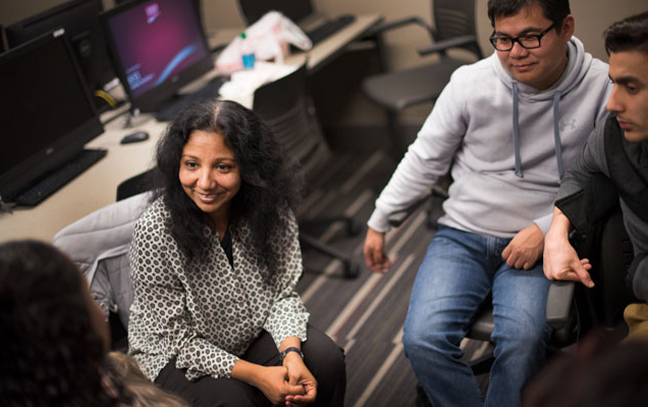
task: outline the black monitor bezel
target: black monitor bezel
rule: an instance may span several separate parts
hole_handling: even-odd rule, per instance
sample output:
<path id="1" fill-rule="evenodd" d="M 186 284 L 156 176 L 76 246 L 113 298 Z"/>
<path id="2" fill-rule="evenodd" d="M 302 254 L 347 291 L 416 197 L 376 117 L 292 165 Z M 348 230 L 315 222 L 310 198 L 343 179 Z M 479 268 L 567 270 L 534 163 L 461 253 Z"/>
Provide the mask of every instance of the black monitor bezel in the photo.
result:
<path id="1" fill-rule="evenodd" d="M 2 24 L 0 24 L 0 54 L 5 52 L 6 51 L 8 47 L 6 46 L 5 39 L 4 28 Z"/>
<path id="2" fill-rule="evenodd" d="M 72 47 L 80 64 L 81 69 L 89 88 L 93 91 L 102 89 L 116 77 L 109 58 L 107 46 L 98 16 L 104 9 L 102 0 L 70 0 L 5 27 L 5 33 L 9 49 L 62 27 L 66 30 L 68 40 L 72 45 L 83 34 L 87 33 L 92 49 L 92 54 L 89 61 L 85 62 L 81 52 Z M 88 20 L 80 19 L 78 13 L 84 14 L 94 10 L 98 12 Z M 76 32 L 78 27 L 83 27 L 82 32 Z M 60 23 L 66 23 L 63 27 Z"/>
<path id="3" fill-rule="evenodd" d="M 201 35 L 201 40 L 206 56 L 202 59 L 178 74 L 168 78 L 165 82 L 148 90 L 142 94 L 134 96 L 128 84 L 124 65 L 120 56 L 108 21 L 114 17 L 128 11 L 133 8 L 155 0 L 130 0 L 102 13 L 100 17 L 101 25 L 108 45 L 113 67 L 130 101 L 132 110 L 136 109 L 142 112 L 155 112 L 166 102 L 172 99 L 182 87 L 200 78 L 214 69 L 214 63 L 200 15 L 195 0 L 182 0 L 191 6 L 197 24 Z"/>
<path id="4" fill-rule="evenodd" d="M 86 144 L 104 132 L 103 126 L 100 121 L 87 84 L 83 77 L 82 72 L 68 38 L 63 29 L 59 29 L 31 40 L 0 55 L 0 64 L 7 63 L 28 53 L 37 51 L 51 42 L 62 41 L 73 66 L 80 85 L 83 89 L 85 100 L 89 108 L 93 113 L 89 119 L 72 131 L 65 134 L 44 148 L 35 151 L 15 166 L 0 175 L 0 196 L 2 200 L 11 202 L 11 198 L 23 190 L 36 180 L 72 158 L 84 149 Z M 9 101 L 8 102 L 16 105 L 17 101 Z"/>
<path id="5" fill-rule="evenodd" d="M 274 10 L 281 12 L 296 23 L 299 23 L 315 13 L 315 8 L 311 0 L 290 0 L 293 1 L 304 1 L 306 5 L 305 9 L 306 13 L 296 18 L 283 10 L 275 4 L 272 4 L 272 0 L 238 0 L 237 3 L 242 16 L 248 26 L 253 24 L 269 11 Z M 256 7 L 258 4 L 263 6 Z"/>

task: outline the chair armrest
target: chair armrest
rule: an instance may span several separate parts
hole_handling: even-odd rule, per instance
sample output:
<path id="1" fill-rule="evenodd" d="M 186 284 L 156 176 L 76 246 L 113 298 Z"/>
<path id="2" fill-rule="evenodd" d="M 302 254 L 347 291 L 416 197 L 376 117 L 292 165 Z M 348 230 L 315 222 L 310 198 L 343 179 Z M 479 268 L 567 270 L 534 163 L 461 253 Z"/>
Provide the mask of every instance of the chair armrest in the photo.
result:
<path id="1" fill-rule="evenodd" d="M 420 199 L 416 201 L 406 208 L 402 210 L 391 213 L 388 217 L 388 221 L 391 227 L 398 227 L 413 213 L 424 203 L 431 197 L 435 197 L 440 198 L 444 200 L 448 198 L 448 194 L 447 189 L 443 186 L 438 184 L 434 184 L 431 188 L 431 194 L 427 195 Z"/>
<path id="2" fill-rule="evenodd" d="M 552 281 L 549 289 L 546 308 L 546 322 L 555 329 L 563 327 L 570 319 L 575 283 L 570 281 Z"/>
<path id="3" fill-rule="evenodd" d="M 398 227 L 413 213 L 424 203 L 429 199 L 429 195 L 426 195 L 425 197 L 416 201 L 406 208 L 400 211 L 392 212 L 394 213 L 389 214 L 388 219 L 390 226 L 394 227 Z"/>
<path id="4" fill-rule="evenodd" d="M 445 52 L 447 49 L 459 47 L 472 43 L 476 43 L 476 36 L 472 35 L 466 35 L 436 42 L 432 45 L 428 47 L 418 50 L 419 56 L 424 56 L 432 53 Z"/>
<path id="5" fill-rule="evenodd" d="M 415 24 L 425 28 L 428 34 L 432 35 L 433 31 L 431 27 L 422 19 L 418 17 L 408 17 L 394 21 L 389 22 L 379 25 L 371 30 L 365 35 L 370 36 L 374 36 L 382 34 L 386 32 L 394 29 L 403 27 L 411 24 Z"/>

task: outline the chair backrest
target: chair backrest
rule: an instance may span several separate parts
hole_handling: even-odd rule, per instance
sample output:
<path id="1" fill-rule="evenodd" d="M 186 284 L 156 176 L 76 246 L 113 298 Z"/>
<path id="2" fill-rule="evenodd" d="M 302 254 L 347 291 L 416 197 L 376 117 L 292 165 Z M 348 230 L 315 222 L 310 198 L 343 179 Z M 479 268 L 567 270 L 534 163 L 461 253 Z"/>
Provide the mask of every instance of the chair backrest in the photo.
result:
<path id="1" fill-rule="evenodd" d="M 306 65 L 304 64 L 289 75 L 267 84 L 257 89 L 254 94 L 253 110 L 268 124 L 275 134 L 290 162 L 300 164 L 307 175 L 311 174 L 330 157 L 330 150 L 315 114 L 315 111 L 307 92 L 307 84 Z"/>
<path id="2" fill-rule="evenodd" d="M 622 213 L 619 208 L 605 222 L 601 232 L 598 263 L 593 265 L 597 270 L 592 271 L 597 273 L 599 283 L 595 291 L 596 302 L 601 323 L 606 327 L 613 327 L 621 322 L 624 308 L 630 303 L 637 301 L 631 290 L 626 284 L 626 277 L 630 264 L 634 257 L 633 246 L 625 228 Z"/>
<path id="3" fill-rule="evenodd" d="M 115 310 L 124 328 L 127 327 L 130 307 L 133 299 L 129 262 L 127 258 L 128 248 L 131 241 L 133 226 L 148 206 L 151 194 L 140 194 L 99 209 L 69 225 L 57 233 L 53 239 L 53 245 L 68 255 L 79 267 L 88 281 L 94 299 L 108 317 L 108 310 Z"/>
<path id="4" fill-rule="evenodd" d="M 153 168 L 123 181 L 118 185 L 116 195 L 116 200 L 120 201 L 135 195 L 155 189 L 156 185 L 156 167 Z"/>
<path id="5" fill-rule="evenodd" d="M 476 0 L 432 0 L 433 19 L 435 27 L 434 32 L 434 37 L 435 41 L 440 41 L 462 36 L 473 35 L 476 39 L 477 33 L 475 18 L 475 4 Z M 482 53 L 477 41 L 476 42 L 462 46 L 462 47 L 476 54 L 479 59 L 483 58 Z"/>

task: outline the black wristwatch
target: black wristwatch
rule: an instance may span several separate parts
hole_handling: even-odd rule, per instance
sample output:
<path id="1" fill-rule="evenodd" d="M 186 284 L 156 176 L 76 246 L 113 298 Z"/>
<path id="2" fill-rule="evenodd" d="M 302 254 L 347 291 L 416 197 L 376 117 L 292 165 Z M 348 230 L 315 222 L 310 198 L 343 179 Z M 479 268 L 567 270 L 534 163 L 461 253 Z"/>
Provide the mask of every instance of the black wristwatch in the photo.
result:
<path id="1" fill-rule="evenodd" d="M 295 347 L 289 347 L 280 353 L 280 360 L 282 364 L 286 355 L 291 352 L 295 352 L 299 354 L 302 359 L 304 359 L 304 355 L 300 349 Z"/>

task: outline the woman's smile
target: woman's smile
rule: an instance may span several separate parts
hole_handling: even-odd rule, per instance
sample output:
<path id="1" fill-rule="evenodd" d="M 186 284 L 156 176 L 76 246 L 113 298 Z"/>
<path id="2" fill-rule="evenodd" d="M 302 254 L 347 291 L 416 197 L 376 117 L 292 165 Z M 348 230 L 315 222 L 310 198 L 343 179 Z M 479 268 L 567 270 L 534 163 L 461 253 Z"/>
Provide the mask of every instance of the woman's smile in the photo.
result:
<path id="1" fill-rule="evenodd" d="M 216 226 L 222 225 L 226 226 L 228 222 L 230 201 L 240 190 L 241 182 L 240 171 L 233 151 L 225 143 L 224 137 L 217 133 L 195 130 L 190 134 L 189 138 L 182 151 L 179 174 L 179 179 L 186 194 L 197 206 L 213 220 Z"/>

